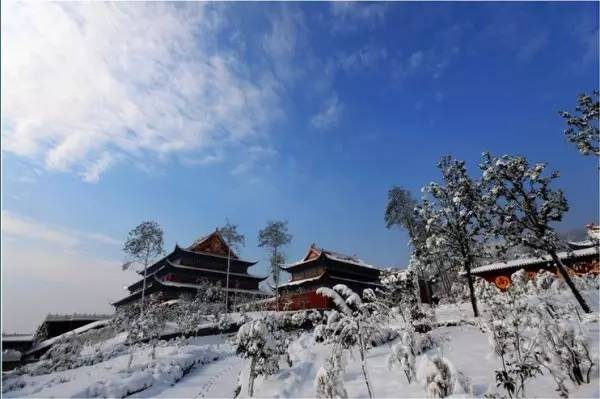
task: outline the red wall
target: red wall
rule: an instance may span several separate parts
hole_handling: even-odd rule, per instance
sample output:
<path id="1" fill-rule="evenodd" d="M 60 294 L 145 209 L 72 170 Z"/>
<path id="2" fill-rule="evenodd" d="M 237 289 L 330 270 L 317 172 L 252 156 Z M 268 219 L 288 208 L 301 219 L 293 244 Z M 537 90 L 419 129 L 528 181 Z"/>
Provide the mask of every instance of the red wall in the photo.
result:
<path id="1" fill-rule="evenodd" d="M 288 294 L 284 295 L 279 298 L 279 310 L 292 310 L 315 309 L 330 309 L 334 306 L 329 298 L 317 294 L 315 290 L 297 294 Z M 275 310 L 275 299 L 273 298 L 272 302 L 268 305 L 268 309 Z"/>

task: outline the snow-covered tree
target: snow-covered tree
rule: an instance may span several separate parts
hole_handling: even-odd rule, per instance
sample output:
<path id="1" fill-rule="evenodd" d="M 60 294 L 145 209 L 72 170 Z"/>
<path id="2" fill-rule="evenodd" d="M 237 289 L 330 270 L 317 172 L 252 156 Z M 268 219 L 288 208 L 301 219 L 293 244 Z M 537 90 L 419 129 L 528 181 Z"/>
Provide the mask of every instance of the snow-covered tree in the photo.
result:
<path id="1" fill-rule="evenodd" d="M 427 237 L 423 252 L 430 248 L 453 264 L 461 266 L 465 270 L 469 288 L 471 303 L 475 318 L 479 315 L 476 298 L 474 294 L 471 270 L 477 258 L 484 257 L 487 249 L 484 243 L 489 220 L 486 210 L 486 204 L 482 201 L 483 195 L 483 187 L 481 183 L 471 178 L 467 173 L 464 161 L 457 160 L 445 155 L 438 164 L 443 176 L 443 185 L 433 182 L 422 189 L 425 195 L 419 207 L 419 212 L 426 224 L 425 229 Z"/>
<path id="2" fill-rule="evenodd" d="M 145 312 L 137 317 L 130 319 L 130 323 L 127 329 L 128 334 L 126 340 L 126 344 L 132 347 L 128 364 L 128 369 L 133 362 L 134 352 L 134 346 L 142 342 L 149 342 L 152 349 L 151 355 L 153 360 L 155 359 L 156 346 L 164 329 L 168 315 L 168 309 L 166 304 L 162 303 L 159 296 L 150 296 Z"/>
<path id="3" fill-rule="evenodd" d="M 163 232 L 159 224 L 153 221 L 144 221 L 128 233 L 128 237 L 124 245 L 123 250 L 132 259 L 123 265 L 123 271 L 136 264 L 143 264 L 143 282 L 141 298 L 140 313 L 144 313 L 144 305 L 146 284 L 147 272 L 147 268 L 153 261 L 156 257 L 163 253 Z"/>
<path id="4" fill-rule="evenodd" d="M 35 343 L 39 343 L 44 340 L 48 338 L 48 332 L 47 325 L 46 323 L 42 323 L 37 327 L 33 337 L 33 342 Z"/>
<path id="5" fill-rule="evenodd" d="M 551 184 L 560 175 L 556 171 L 547 177 L 542 175 L 546 167 L 546 163 L 539 163 L 532 166 L 526 158 L 519 156 L 509 156 L 495 157 L 488 153 L 483 153 L 483 163 L 479 166 L 483 173 L 483 180 L 487 187 L 487 199 L 489 204 L 489 211 L 493 218 L 492 233 L 496 236 L 504 239 L 503 249 L 515 245 L 522 245 L 528 248 L 536 255 L 545 253 L 549 255 L 579 304 L 586 313 L 592 312 L 589 307 L 572 281 L 562 261 L 557 254 L 560 249 L 565 247 L 558 237 L 554 229 L 551 225 L 562 220 L 563 215 L 568 209 L 567 201 L 561 189 L 555 190 L 551 188 Z"/>
<path id="6" fill-rule="evenodd" d="M 600 110 L 599 93 L 596 89 L 591 95 L 587 94 L 581 94 L 577 100 L 578 104 L 575 109 L 576 111 L 575 115 L 565 111 L 558 112 L 565 120 L 567 127 L 564 132 L 568 141 L 576 145 L 579 151 L 584 155 L 600 155 L 600 135 L 599 126 Z"/>
<path id="7" fill-rule="evenodd" d="M 431 329 L 428 311 L 420 304 L 418 290 L 417 278 L 414 269 L 410 268 L 402 271 L 391 270 L 381 272 L 380 281 L 383 287 L 376 289 L 379 295 L 379 299 L 389 309 L 388 318 L 390 314 L 398 313 L 404 321 L 410 323 L 418 332 L 425 332 Z"/>
<path id="8" fill-rule="evenodd" d="M 225 302 L 225 313 L 227 313 L 229 309 L 229 276 L 230 272 L 231 252 L 233 250 L 238 253 L 240 247 L 244 245 L 245 239 L 243 234 L 238 233 L 237 229 L 237 225 L 232 224 L 227 220 L 225 225 L 217 230 L 228 246 L 227 269 L 225 291 L 226 289 Z"/>
<path id="9" fill-rule="evenodd" d="M 215 322 L 219 320 L 224 321 L 227 317 L 223 312 L 223 305 L 225 293 L 219 282 L 215 283 L 203 278 L 198 284 L 198 289 L 195 296 L 191 297 L 187 294 L 180 299 L 175 308 L 176 320 L 182 330 L 188 332 L 193 332 L 197 330 L 201 324 L 210 321 Z"/>
<path id="10" fill-rule="evenodd" d="M 387 319 L 386 315 L 387 309 L 382 303 L 378 301 L 374 293 L 371 289 L 364 290 L 362 298 L 345 285 L 339 284 L 332 288 L 322 287 L 317 290 L 317 294 L 325 296 L 332 299 L 338 311 L 330 313 L 326 326 L 327 338 L 334 343 L 334 350 L 350 350 L 357 347 L 360 358 L 363 376 L 370 397 L 374 397 L 372 384 L 368 376 L 367 361 L 367 353 L 369 342 L 374 339 L 388 336 L 383 330 Z"/>
<path id="11" fill-rule="evenodd" d="M 280 353 L 275 338 L 273 337 L 272 330 L 264 320 L 259 319 L 250 321 L 242 325 L 238 331 L 235 340 L 236 353 L 242 357 L 250 359 L 248 395 L 252 397 L 254 392 L 254 382 L 257 376 L 262 375 L 271 375 L 275 373 L 279 370 L 279 359 Z"/>
<path id="12" fill-rule="evenodd" d="M 269 221 L 264 229 L 260 230 L 258 236 L 259 247 L 264 247 L 269 249 L 270 253 L 270 262 L 274 284 L 275 284 L 276 304 L 276 310 L 279 310 L 279 292 L 278 288 L 279 284 L 279 278 L 281 265 L 285 263 L 286 258 L 284 253 L 281 251 L 281 247 L 290 243 L 292 238 L 292 235 L 288 233 L 288 228 L 287 221 Z"/>
<path id="13" fill-rule="evenodd" d="M 418 203 L 407 189 L 398 186 L 394 186 L 388 192 L 388 201 L 385 212 L 384 218 L 387 228 L 400 227 L 407 231 L 413 251 L 412 255 L 414 259 L 412 263 L 412 267 L 416 272 L 419 279 L 423 281 L 428 281 L 433 276 L 438 276 L 448 296 L 450 293 L 450 286 L 447 274 L 448 270 L 443 254 L 436 253 L 431 246 L 426 247 L 425 243 L 427 238 L 427 234 L 425 230 L 426 224 L 418 211 Z M 428 289 L 426 292 L 428 302 L 431 302 L 431 294 Z"/>
<path id="14" fill-rule="evenodd" d="M 343 352 L 337 351 L 333 351 L 330 356 L 326 359 L 325 364 L 318 369 L 315 380 L 316 396 L 318 398 L 326 398 L 330 399 L 343 398 L 349 397 L 344 386 L 344 379 L 345 367 L 343 355 Z"/>

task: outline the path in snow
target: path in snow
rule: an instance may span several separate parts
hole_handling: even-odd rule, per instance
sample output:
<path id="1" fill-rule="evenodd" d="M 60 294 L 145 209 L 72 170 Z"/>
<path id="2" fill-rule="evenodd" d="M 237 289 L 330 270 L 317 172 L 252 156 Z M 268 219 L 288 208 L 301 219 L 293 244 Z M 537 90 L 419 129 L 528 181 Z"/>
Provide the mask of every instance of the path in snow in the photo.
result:
<path id="1" fill-rule="evenodd" d="M 148 393 L 152 397 L 185 398 L 233 398 L 236 389 L 238 384 L 238 375 L 244 365 L 244 360 L 233 354 L 231 354 L 205 365 L 200 365 L 183 378 L 173 386 L 165 389 L 160 392 L 151 392 L 148 390 L 140 394 L 140 396 L 148 397 Z"/>

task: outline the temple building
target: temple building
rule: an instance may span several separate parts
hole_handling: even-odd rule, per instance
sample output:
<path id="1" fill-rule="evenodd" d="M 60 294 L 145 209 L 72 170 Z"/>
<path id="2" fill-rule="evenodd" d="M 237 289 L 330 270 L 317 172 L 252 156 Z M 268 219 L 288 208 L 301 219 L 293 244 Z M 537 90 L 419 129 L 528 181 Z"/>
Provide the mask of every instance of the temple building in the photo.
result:
<path id="1" fill-rule="evenodd" d="M 540 257 L 530 257 L 511 260 L 504 262 L 497 262 L 490 264 L 477 267 L 471 270 L 472 275 L 481 277 L 494 284 L 501 290 L 506 290 L 511 284 L 511 275 L 520 269 L 525 269 L 531 278 L 541 269 L 547 270 L 557 275 L 556 266 L 548 254 Z M 568 273 L 577 275 L 592 274 L 598 275 L 600 272 L 599 253 L 600 233 L 600 226 L 587 225 L 588 239 L 581 241 L 568 243 L 569 250 L 556 253 L 558 257 L 566 265 Z"/>
<path id="2" fill-rule="evenodd" d="M 323 249 L 311 244 L 304 258 L 297 262 L 283 266 L 283 270 L 291 274 L 291 279 L 287 282 L 279 285 L 280 301 L 279 308 L 287 310 L 312 309 L 323 309 L 332 307 L 331 301 L 327 298 L 316 294 L 316 290 L 321 287 L 332 287 L 338 284 L 344 284 L 359 294 L 366 288 L 374 289 L 380 285 L 379 278 L 381 270 L 367 263 L 355 256 L 350 256 Z"/>
<path id="3" fill-rule="evenodd" d="M 186 248 L 182 248 L 176 245 L 173 251 L 147 268 L 145 296 L 160 293 L 163 300 L 176 299 L 185 294 L 195 295 L 198 290 L 202 288 L 201 281 L 207 281 L 221 287 L 231 296 L 238 295 L 248 295 L 253 297 L 262 298 L 271 295 L 260 290 L 259 283 L 267 277 L 259 277 L 248 273 L 248 268 L 256 264 L 256 261 L 241 260 L 235 252 L 231 250 L 216 229 L 214 232 L 197 240 L 190 246 Z M 125 297 L 113 303 L 116 308 L 141 299 L 144 278 L 127 287 L 129 294 Z M 228 253 L 230 257 L 229 276 L 229 284 L 226 288 Z M 137 272 L 143 276 L 144 270 Z"/>

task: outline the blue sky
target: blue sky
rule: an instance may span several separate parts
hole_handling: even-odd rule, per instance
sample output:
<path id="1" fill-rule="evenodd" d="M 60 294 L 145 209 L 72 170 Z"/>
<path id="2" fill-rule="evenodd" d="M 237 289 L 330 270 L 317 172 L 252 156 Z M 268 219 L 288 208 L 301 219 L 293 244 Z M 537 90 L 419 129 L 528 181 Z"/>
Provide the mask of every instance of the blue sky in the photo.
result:
<path id="1" fill-rule="evenodd" d="M 47 312 L 110 311 L 108 301 L 116 299 L 133 276 L 120 271 L 121 243 L 129 230 L 142 220 L 153 219 L 163 225 L 167 250 L 176 243 L 187 244 L 230 219 L 247 237 L 244 257 L 262 261 L 252 272 L 266 274 L 265 252 L 256 247 L 256 233 L 270 219 L 287 219 L 294 240 L 287 250 L 290 260 L 300 258 L 310 243 L 353 254 L 380 266 L 406 266 L 409 251 L 405 234 L 384 228 L 383 215 L 387 191 L 392 184 L 404 185 L 418 196 L 420 187 L 439 178 L 435 162 L 447 152 L 467 161 L 474 173 L 481 152 L 521 154 L 561 171 L 560 183 L 572 207 L 560 229 L 569 230 L 598 220 L 598 160 L 582 156 L 564 140 L 558 109 L 573 109 L 578 94 L 598 87 L 598 3 L 572 3 L 254 3 L 14 4 L 2 5 L 2 100 L 3 330 L 31 330 Z"/>

